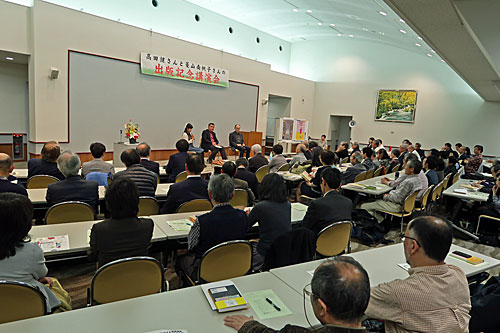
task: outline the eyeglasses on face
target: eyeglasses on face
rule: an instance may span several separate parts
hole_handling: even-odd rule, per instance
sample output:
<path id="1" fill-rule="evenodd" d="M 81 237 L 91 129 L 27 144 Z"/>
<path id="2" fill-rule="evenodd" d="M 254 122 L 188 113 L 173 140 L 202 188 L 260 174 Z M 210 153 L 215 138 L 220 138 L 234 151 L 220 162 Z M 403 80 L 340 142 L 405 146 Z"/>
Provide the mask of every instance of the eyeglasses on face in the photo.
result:
<path id="1" fill-rule="evenodd" d="M 403 242 L 406 238 L 407 238 L 415 241 L 420 248 L 421 246 L 418 240 L 409 236 L 405 235 L 404 233 L 400 233 L 399 235 Z"/>

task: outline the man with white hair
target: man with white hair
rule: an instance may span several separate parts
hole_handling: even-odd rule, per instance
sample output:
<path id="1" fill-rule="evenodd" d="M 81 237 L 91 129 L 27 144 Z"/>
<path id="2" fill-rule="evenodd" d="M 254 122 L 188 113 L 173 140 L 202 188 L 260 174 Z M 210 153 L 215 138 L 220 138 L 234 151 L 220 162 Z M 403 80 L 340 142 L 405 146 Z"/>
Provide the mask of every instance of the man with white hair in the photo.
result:
<path id="1" fill-rule="evenodd" d="M 57 164 L 59 171 L 65 176 L 65 180 L 48 185 L 46 196 L 47 203 L 51 206 L 61 202 L 72 201 L 80 201 L 91 205 L 97 213 L 98 195 L 98 183 L 95 181 L 89 181 L 83 180 L 79 174 L 79 170 L 81 165 L 80 159 L 77 154 L 75 154 L 70 151 L 65 151 L 58 157 Z"/>
<path id="2" fill-rule="evenodd" d="M 413 145 L 409 145 L 408 147 L 408 151 L 410 154 L 414 154 L 420 162 L 421 160 L 421 159 L 420 155 Z"/>
<path id="3" fill-rule="evenodd" d="M 249 171 L 253 172 L 255 174 L 256 170 L 265 165 L 268 165 L 269 161 L 267 159 L 262 153 L 262 149 L 261 145 L 257 144 L 254 144 L 251 148 L 254 153 L 253 157 L 249 159 L 249 168 L 248 166 Z"/>

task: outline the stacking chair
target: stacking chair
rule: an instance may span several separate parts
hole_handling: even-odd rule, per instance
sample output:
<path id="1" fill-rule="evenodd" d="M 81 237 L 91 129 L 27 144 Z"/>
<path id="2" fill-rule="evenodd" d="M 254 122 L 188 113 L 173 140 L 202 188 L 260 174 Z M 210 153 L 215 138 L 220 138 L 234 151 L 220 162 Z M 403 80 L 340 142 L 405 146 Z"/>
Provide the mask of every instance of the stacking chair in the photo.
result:
<path id="1" fill-rule="evenodd" d="M 281 165 L 278 170 L 279 172 L 282 171 L 289 171 L 290 167 L 290 165 L 288 163 L 284 163 L 286 164 Z"/>
<path id="2" fill-rule="evenodd" d="M 338 255 L 342 253 L 347 250 L 347 254 L 351 252 L 350 243 L 352 224 L 350 221 L 342 221 L 340 222 L 335 222 L 324 228 L 319 232 L 316 242 L 316 250 L 317 254 L 325 257 L 329 257 Z"/>
<path id="3" fill-rule="evenodd" d="M 403 232 L 404 221 L 404 217 L 406 217 L 412 215 L 414 210 L 416 198 L 419 192 L 420 191 L 415 191 L 414 193 L 408 196 L 405 200 L 403 204 L 403 208 L 401 212 L 393 212 L 382 210 L 380 210 L 380 212 L 393 216 L 400 217 L 401 219 L 401 232 Z"/>
<path id="4" fill-rule="evenodd" d="M 26 283 L 14 281 L 0 281 L 0 297 L 2 301 L 0 304 L 0 324 L 20 320 L 46 315 L 47 313 L 45 297 L 40 291 Z"/>
<path id="5" fill-rule="evenodd" d="M 452 177 L 451 173 L 447 175 L 446 175 L 443 180 L 443 190 L 445 190 L 451 186 L 452 185 L 452 181 L 450 181 L 451 175 Z"/>
<path id="6" fill-rule="evenodd" d="M 391 170 L 390 173 L 393 173 L 399 171 L 401 167 L 401 164 L 399 164 L 395 165 Z"/>
<path id="7" fill-rule="evenodd" d="M 377 168 L 374 172 L 373 177 L 377 177 L 382 175 L 383 167 L 381 167 Z"/>
<path id="8" fill-rule="evenodd" d="M 177 213 L 197 212 L 200 211 L 208 211 L 212 209 L 213 208 L 212 204 L 209 200 L 205 199 L 195 199 L 190 201 L 189 201 L 182 204 L 177 208 Z"/>
<path id="9" fill-rule="evenodd" d="M 163 268 L 159 261 L 154 258 L 143 256 L 116 260 L 106 264 L 97 270 L 90 283 L 90 287 L 87 291 L 87 302 L 88 306 L 99 304 L 103 304 L 162 292 L 169 289 L 165 281 Z"/>
<path id="10" fill-rule="evenodd" d="M 462 169 L 461 167 L 453 177 L 452 184 L 454 184 L 458 181 L 460 177 L 460 173 Z"/>
<path id="11" fill-rule="evenodd" d="M 479 227 L 481 222 L 487 223 L 489 222 L 491 223 L 500 222 L 500 218 L 495 217 L 486 215 L 480 215 L 478 219 L 478 221 L 475 233 L 476 233 L 477 236 L 479 233 Z"/>
<path id="12" fill-rule="evenodd" d="M 159 213 L 159 205 L 157 199 L 153 197 L 143 196 L 142 195 L 139 199 L 139 207 L 138 216 L 145 216 L 158 215 Z"/>
<path id="13" fill-rule="evenodd" d="M 366 179 L 366 176 L 367 172 L 365 171 L 363 172 L 362 172 L 356 176 L 353 182 L 355 183 Z"/>
<path id="14" fill-rule="evenodd" d="M 430 185 L 423 193 L 420 201 L 416 201 L 416 203 L 420 202 L 420 207 L 415 207 L 415 210 L 418 211 L 423 211 L 427 210 L 427 206 L 428 206 L 430 194 L 431 194 L 434 187 L 434 185 Z"/>
<path id="15" fill-rule="evenodd" d="M 366 170 L 366 174 L 365 179 L 368 179 L 373 178 L 375 170 L 376 169 L 371 169 L 367 171 Z"/>
<path id="16" fill-rule="evenodd" d="M 235 189 L 234 192 L 233 198 L 231 199 L 230 204 L 234 207 L 239 207 L 243 206 L 244 207 L 248 206 L 248 193 L 246 190 L 242 189 Z"/>
<path id="17" fill-rule="evenodd" d="M 264 176 L 268 174 L 270 169 L 268 165 L 265 165 L 256 170 L 255 174 L 259 183 L 261 183 Z"/>
<path id="18" fill-rule="evenodd" d="M 32 189 L 47 188 L 49 184 L 51 184 L 59 181 L 59 179 L 53 176 L 47 175 L 37 175 L 30 177 L 27 181 L 27 189 Z"/>
<path id="19" fill-rule="evenodd" d="M 185 171 L 180 172 L 176 177 L 175 182 L 176 183 L 178 183 L 183 181 L 187 179 L 187 172 Z"/>
<path id="20" fill-rule="evenodd" d="M 94 220 L 95 216 L 94 209 L 88 204 L 83 202 L 77 201 L 69 201 L 56 204 L 50 207 L 47 212 L 45 216 L 45 224 L 55 224 L 72 222 L 76 222 L 89 221 Z"/>
<path id="21" fill-rule="evenodd" d="M 211 248 L 203 254 L 199 270 L 200 281 L 193 281 L 190 277 L 186 275 L 188 281 L 193 285 L 205 282 L 213 282 L 232 278 L 246 275 L 251 270 L 252 254 L 252 248 L 249 242 L 244 240 L 235 240 L 222 243 Z"/>

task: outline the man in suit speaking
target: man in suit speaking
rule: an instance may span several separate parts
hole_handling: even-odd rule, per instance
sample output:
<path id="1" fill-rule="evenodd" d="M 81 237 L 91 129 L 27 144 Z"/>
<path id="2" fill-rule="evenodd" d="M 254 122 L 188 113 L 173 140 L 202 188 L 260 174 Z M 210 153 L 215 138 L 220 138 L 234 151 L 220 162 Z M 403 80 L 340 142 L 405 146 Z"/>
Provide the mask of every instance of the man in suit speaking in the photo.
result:
<path id="1" fill-rule="evenodd" d="M 211 150 L 212 152 L 207 162 L 211 163 L 219 151 L 223 160 L 227 159 L 224 147 L 220 145 L 218 140 L 214 131 L 215 125 L 214 123 L 208 123 L 208 129 L 205 129 L 202 133 L 202 137 L 200 147 L 204 149 L 205 152 Z"/>

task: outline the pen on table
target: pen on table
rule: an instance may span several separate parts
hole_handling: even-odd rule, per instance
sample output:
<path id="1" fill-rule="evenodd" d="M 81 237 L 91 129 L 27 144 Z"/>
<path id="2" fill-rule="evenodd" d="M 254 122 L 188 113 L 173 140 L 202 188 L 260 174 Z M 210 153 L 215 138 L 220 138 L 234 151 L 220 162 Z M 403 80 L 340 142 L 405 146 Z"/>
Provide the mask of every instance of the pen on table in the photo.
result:
<path id="1" fill-rule="evenodd" d="M 277 311 L 281 311 L 281 309 L 276 305 L 268 298 L 266 298 L 266 301 L 274 307 Z"/>

